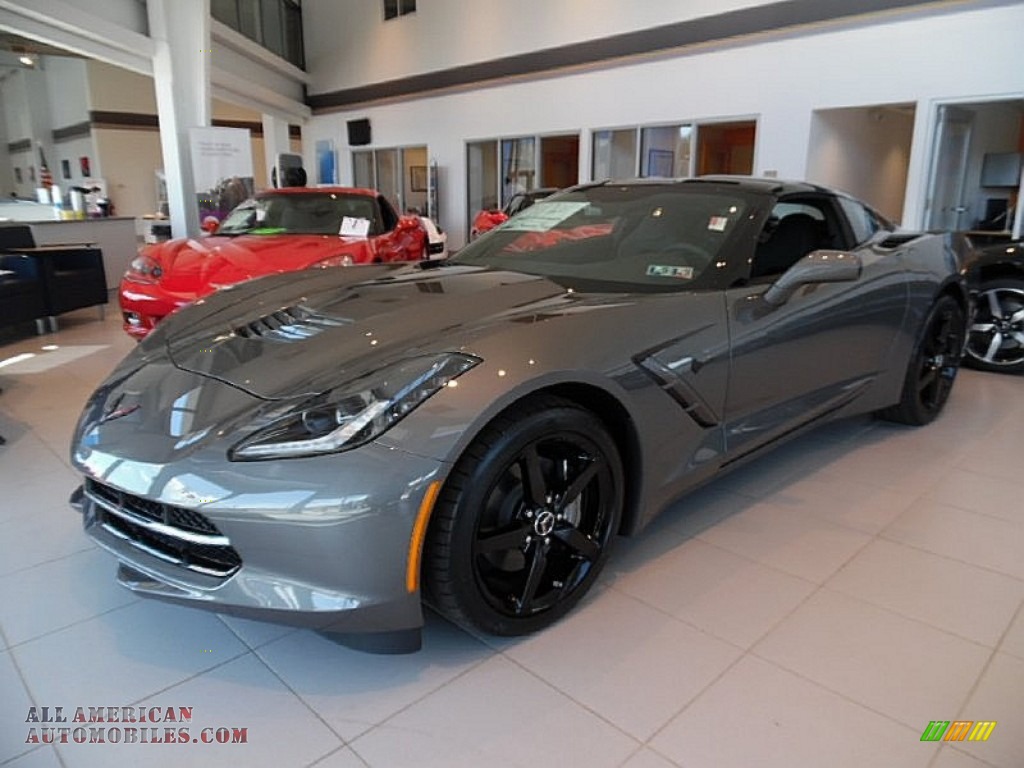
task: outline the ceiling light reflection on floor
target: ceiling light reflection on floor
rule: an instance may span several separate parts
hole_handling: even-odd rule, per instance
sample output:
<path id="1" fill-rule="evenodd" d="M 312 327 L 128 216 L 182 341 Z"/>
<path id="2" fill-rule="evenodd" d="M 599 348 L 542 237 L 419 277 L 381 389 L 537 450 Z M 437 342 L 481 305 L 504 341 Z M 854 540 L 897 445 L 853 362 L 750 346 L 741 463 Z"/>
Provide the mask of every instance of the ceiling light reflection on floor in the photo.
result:
<path id="1" fill-rule="evenodd" d="M 35 357 L 35 353 L 22 353 L 0 361 L 0 368 L 2 368 L 22 362 Z"/>
<path id="2" fill-rule="evenodd" d="M 110 345 L 74 345 L 68 346 L 46 345 L 54 347 L 53 351 L 49 350 L 45 354 L 25 353 L 0 361 L 0 368 L 4 368 L 6 374 L 30 374 L 46 372 L 60 366 L 74 361 L 104 349 L 108 349 Z"/>

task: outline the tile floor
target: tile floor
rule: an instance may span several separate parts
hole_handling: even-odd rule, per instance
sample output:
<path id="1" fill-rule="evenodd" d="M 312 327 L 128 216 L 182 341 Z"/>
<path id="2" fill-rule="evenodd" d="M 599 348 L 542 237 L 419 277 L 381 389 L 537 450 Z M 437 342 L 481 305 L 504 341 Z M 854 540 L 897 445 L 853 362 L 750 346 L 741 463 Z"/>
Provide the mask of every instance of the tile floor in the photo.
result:
<path id="1" fill-rule="evenodd" d="M 70 430 L 89 391 L 133 343 L 120 332 L 114 312 L 101 322 L 91 310 L 66 317 L 57 335 L 0 341 L 0 361 L 28 352 L 37 356 L 0 367 L 0 431 L 8 440 L 0 459 L 0 764 L 28 768 L 40 766 L 381 766 L 569 766 L 644 768 L 846 767 L 1019 768 L 1024 762 L 1024 521 L 1020 477 L 1024 464 L 1024 379 L 964 371 L 944 416 L 926 429 L 908 429 L 860 418 L 827 426 L 681 501 L 639 538 L 621 541 L 597 589 L 570 617 L 543 634 L 513 641 L 475 637 L 429 614 L 423 652 L 407 656 L 373 656 L 345 649 L 314 634 L 136 599 L 114 583 L 114 562 L 88 541 L 66 499 L 78 482 L 66 459 Z M 245 727 L 248 744 L 56 744 L 27 744 L 29 707 L 192 706 L 192 728 Z M 929 720 L 996 720 L 988 742 L 940 744 L 919 741 Z"/>

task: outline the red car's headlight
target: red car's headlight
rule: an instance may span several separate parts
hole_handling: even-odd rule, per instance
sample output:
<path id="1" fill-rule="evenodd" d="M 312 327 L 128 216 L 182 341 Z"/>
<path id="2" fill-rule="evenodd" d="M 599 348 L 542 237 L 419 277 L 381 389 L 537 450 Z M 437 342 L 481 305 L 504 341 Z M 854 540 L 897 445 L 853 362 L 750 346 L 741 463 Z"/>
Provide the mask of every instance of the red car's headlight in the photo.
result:
<path id="1" fill-rule="evenodd" d="M 339 254 L 320 261 L 312 265 L 313 268 L 324 268 L 340 266 L 350 266 L 355 263 L 353 257 L 349 254 Z"/>
<path id="2" fill-rule="evenodd" d="M 159 263 L 151 257 L 147 255 L 140 255 L 130 263 L 126 276 L 139 282 L 156 282 L 163 275 L 163 270 Z"/>

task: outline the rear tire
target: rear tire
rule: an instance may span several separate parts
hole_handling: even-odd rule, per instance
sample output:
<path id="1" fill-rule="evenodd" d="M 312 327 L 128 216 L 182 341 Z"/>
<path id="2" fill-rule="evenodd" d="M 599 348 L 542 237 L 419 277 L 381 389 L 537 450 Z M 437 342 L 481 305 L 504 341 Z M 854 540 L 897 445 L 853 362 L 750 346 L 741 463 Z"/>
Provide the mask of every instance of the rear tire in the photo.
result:
<path id="1" fill-rule="evenodd" d="M 435 509 L 425 545 L 424 580 L 428 600 L 452 621 L 496 635 L 511 636 L 530 633 L 552 624 L 570 610 L 591 587 L 606 560 L 621 517 L 623 502 L 623 472 L 618 450 L 604 425 L 594 414 L 567 400 L 546 396 L 519 404 L 489 424 L 467 449 L 450 474 Z"/>
<path id="2" fill-rule="evenodd" d="M 921 334 L 909 363 L 900 400 L 897 404 L 879 412 L 879 416 L 890 421 L 916 426 L 930 423 L 939 415 L 946 403 L 959 368 L 966 331 L 965 314 L 959 303 L 951 295 L 943 294 L 934 303 L 924 323 Z"/>

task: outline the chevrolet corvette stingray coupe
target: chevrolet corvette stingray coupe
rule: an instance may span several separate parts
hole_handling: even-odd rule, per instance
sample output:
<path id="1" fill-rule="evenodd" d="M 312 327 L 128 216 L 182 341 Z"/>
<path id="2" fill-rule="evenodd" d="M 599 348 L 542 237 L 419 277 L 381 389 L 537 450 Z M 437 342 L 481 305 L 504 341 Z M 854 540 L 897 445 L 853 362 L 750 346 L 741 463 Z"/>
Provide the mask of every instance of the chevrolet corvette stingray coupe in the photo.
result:
<path id="1" fill-rule="evenodd" d="M 72 461 L 85 480 L 72 496 L 89 534 L 119 560 L 119 581 L 139 594 L 223 612 L 317 627 L 368 649 L 398 651 L 418 648 L 424 599 L 457 623 L 491 634 L 517 635 L 541 629 L 565 614 L 593 585 L 617 536 L 637 533 L 678 495 L 829 419 L 867 412 L 916 426 L 935 419 L 947 400 L 962 356 L 968 299 L 960 271 L 964 244 L 954 236 L 897 232 L 868 207 L 845 195 L 805 183 L 735 177 L 588 183 L 543 200 L 447 260 L 299 272 L 251 281 L 200 299 L 162 322 L 109 376 L 87 403 L 72 440 Z"/>
<path id="2" fill-rule="evenodd" d="M 120 284 L 119 296 L 125 331 L 139 340 L 152 331 L 156 324 L 177 309 L 219 288 L 258 277 L 314 267 L 415 260 L 428 257 L 427 236 L 417 216 L 399 216 L 386 198 L 371 189 L 290 187 L 264 192 L 239 205 L 214 230 L 214 235 L 201 239 L 181 239 L 145 246 L 131 263 Z"/>

